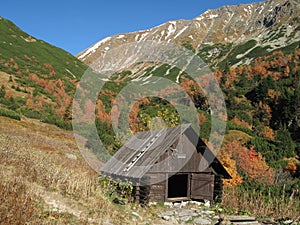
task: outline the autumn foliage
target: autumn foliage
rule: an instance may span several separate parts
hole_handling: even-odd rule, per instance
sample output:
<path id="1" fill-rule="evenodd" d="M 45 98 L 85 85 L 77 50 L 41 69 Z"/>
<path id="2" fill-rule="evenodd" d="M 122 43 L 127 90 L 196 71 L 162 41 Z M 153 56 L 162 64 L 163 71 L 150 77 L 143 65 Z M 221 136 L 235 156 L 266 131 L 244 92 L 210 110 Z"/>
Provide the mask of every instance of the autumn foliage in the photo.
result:
<path id="1" fill-rule="evenodd" d="M 274 177 L 274 172 L 272 168 L 268 166 L 265 160 L 260 153 L 258 153 L 252 148 L 248 149 L 235 141 L 231 143 L 224 146 L 223 147 L 219 154 L 220 159 L 227 167 L 231 173 L 232 178 L 233 177 L 232 181 L 224 182 L 230 186 L 233 186 L 241 183 L 241 178 L 236 175 L 236 171 L 245 178 L 243 179 L 250 182 L 254 181 L 258 183 L 268 184 L 272 184 L 274 180 L 273 175 Z M 227 166 L 226 164 L 231 164 Z"/>
<path id="2" fill-rule="evenodd" d="M 297 167 L 293 160 L 289 160 L 287 166 L 284 168 L 289 171 L 293 174 L 295 174 L 297 170 Z"/>
<path id="3" fill-rule="evenodd" d="M 236 163 L 231 157 L 228 151 L 222 151 L 222 155 L 219 158 L 224 167 L 230 175 L 233 178 L 231 179 L 224 179 L 223 181 L 224 185 L 228 186 L 229 187 L 235 187 L 242 183 L 243 181 L 242 177 L 241 177 L 237 171 L 237 168 Z"/>
<path id="4" fill-rule="evenodd" d="M 232 120 L 232 122 L 238 126 L 242 126 L 248 128 L 248 129 L 252 129 L 251 125 L 245 121 L 243 120 L 238 119 L 240 118 L 234 117 Z"/>

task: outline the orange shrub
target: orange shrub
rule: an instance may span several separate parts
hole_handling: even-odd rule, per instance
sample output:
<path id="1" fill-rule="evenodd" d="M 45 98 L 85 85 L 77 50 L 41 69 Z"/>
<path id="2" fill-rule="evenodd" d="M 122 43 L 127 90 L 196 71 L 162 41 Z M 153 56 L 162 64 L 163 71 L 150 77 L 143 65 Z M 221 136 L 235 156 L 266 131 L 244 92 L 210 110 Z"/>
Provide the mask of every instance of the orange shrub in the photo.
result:
<path id="1" fill-rule="evenodd" d="M 268 166 L 264 158 L 261 154 L 256 152 L 253 148 L 249 149 L 239 144 L 239 143 L 235 141 L 229 144 L 228 144 L 223 147 L 225 151 L 227 151 L 231 159 L 235 161 L 237 166 L 237 169 L 240 174 L 244 174 L 246 178 L 247 176 L 248 181 L 253 181 L 258 183 L 271 184 L 274 182 L 274 172 L 272 168 Z"/>

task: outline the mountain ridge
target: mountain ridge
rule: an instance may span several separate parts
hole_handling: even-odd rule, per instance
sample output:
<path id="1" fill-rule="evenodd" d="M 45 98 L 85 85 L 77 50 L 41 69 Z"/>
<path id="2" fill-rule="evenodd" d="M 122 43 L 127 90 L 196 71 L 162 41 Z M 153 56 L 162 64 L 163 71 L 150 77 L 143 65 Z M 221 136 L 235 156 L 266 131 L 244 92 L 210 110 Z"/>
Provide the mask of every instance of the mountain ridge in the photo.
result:
<path id="1" fill-rule="evenodd" d="M 288 40 L 294 40 L 293 42 L 300 40 L 299 23 L 298 15 L 300 11 L 299 0 L 270 0 L 265 2 L 257 2 L 250 4 L 245 4 L 226 6 L 216 9 L 211 9 L 198 16 L 191 20 L 182 20 L 184 19 L 170 21 L 149 29 L 140 31 L 116 35 L 104 38 L 87 49 L 77 55 L 78 58 L 87 64 L 91 64 L 101 55 L 109 50 L 125 43 L 145 41 L 149 40 L 170 42 L 186 46 L 195 50 L 195 52 L 200 52 L 203 46 L 207 45 L 222 44 L 226 45 L 231 44 L 234 46 L 253 39 L 259 39 L 258 46 L 270 32 L 275 32 L 281 25 Z M 272 46 L 273 50 L 277 49 L 285 45 L 285 43 L 279 46 Z"/>

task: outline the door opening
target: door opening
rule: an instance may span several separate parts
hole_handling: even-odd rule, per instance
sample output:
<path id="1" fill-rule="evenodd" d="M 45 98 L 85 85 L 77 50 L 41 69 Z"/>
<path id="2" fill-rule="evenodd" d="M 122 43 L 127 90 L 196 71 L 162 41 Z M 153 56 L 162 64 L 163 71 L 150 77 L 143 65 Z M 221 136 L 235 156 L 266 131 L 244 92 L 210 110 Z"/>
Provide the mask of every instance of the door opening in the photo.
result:
<path id="1" fill-rule="evenodd" d="M 187 198 L 188 196 L 188 174 L 178 174 L 180 175 L 175 175 L 169 178 L 168 181 L 168 198 Z"/>

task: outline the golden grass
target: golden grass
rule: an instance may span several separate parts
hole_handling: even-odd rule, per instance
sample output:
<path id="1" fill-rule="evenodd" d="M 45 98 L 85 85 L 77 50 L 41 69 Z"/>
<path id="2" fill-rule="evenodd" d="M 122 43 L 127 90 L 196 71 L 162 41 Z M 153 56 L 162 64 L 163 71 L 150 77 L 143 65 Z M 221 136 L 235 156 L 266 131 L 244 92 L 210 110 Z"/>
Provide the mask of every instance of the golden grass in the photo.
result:
<path id="1" fill-rule="evenodd" d="M 290 199 L 290 196 L 284 196 L 284 194 L 281 196 L 275 196 L 270 192 L 268 195 L 264 194 L 260 191 L 251 190 L 247 191 L 241 191 L 236 188 L 226 188 L 225 186 L 222 204 L 228 209 L 232 210 L 237 213 L 240 212 L 248 212 L 258 217 L 265 218 L 273 218 L 279 220 L 285 218 L 296 219 L 299 217 L 300 201 L 299 196 L 298 198 Z"/>
<path id="2" fill-rule="evenodd" d="M 151 219 L 152 215 L 140 207 L 133 204 L 128 204 L 124 206 L 114 205 L 107 196 L 107 190 L 98 182 L 98 174 L 93 171 L 86 163 L 78 152 L 77 147 L 73 138 L 68 131 L 64 131 L 50 125 L 43 125 L 39 131 L 37 121 L 25 121 L 18 122 L 4 118 L 0 118 L 0 198 L 1 202 L 0 209 L 0 224 L 23 224 L 27 223 L 34 224 L 104 224 L 108 221 L 113 224 L 139 224 L 143 222 L 131 215 L 133 210 L 137 211 L 147 222 L 147 218 Z M 71 153 L 76 155 L 78 159 L 71 159 L 67 157 L 66 153 Z M 11 129 L 6 129 L 8 125 Z"/>
<path id="3" fill-rule="evenodd" d="M 229 129 L 228 134 L 225 135 L 224 139 L 224 143 L 223 143 L 224 145 L 232 143 L 233 141 L 237 141 L 241 144 L 243 144 L 250 140 L 251 138 L 252 137 L 244 132 L 237 130 L 230 130 Z"/>

